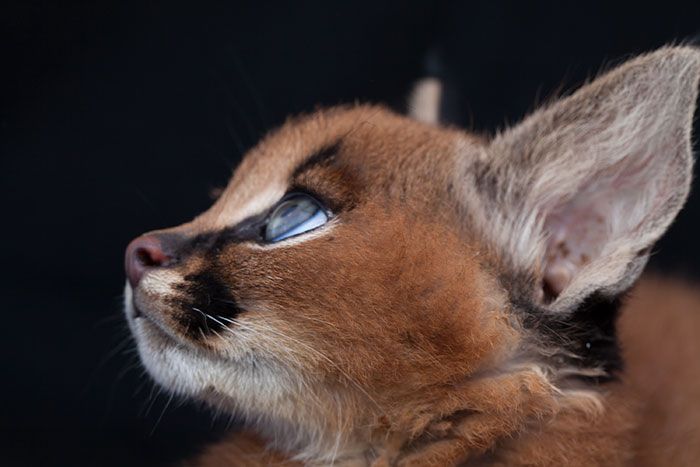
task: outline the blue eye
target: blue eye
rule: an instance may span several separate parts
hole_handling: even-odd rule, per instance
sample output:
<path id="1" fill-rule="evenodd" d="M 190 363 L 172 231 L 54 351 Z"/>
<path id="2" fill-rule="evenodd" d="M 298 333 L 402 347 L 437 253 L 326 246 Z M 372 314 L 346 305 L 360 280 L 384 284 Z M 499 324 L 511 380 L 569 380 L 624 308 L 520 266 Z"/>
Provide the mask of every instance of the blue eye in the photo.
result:
<path id="1" fill-rule="evenodd" d="M 298 194 L 290 197 L 280 203 L 274 210 L 271 215 L 265 228 L 264 237 L 265 241 L 273 243 L 294 236 L 310 231 L 324 224 L 328 221 L 328 217 L 321 205 L 311 196 L 303 194 Z"/>

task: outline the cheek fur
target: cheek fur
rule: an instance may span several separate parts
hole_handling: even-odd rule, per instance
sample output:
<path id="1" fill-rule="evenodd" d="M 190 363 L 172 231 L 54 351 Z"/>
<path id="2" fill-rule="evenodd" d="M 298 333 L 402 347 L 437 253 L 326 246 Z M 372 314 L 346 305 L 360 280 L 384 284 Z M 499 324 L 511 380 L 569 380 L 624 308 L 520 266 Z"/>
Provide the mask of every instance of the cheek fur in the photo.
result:
<path id="1" fill-rule="evenodd" d="M 372 208 L 364 208 L 370 212 L 361 212 L 337 225 L 331 233 L 287 249 L 230 251 L 223 263 L 230 265 L 230 279 L 256 312 L 250 316 L 252 321 L 272 324 L 279 338 L 296 357 L 316 362 L 319 368 L 340 378 L 347 374 L 366 385 L 379 379 L 385 384 L 400 383 L 407 374 L 419 375 L 421 371 L 437 369 L 443 379 L 475 371 L 494 347 L 512 347 L 518 339 L 506 319 L 493 319 L 503 315 L 505 298 L 499 296 L 497 287 L 482 270 L 477 260 L 479 253 L 435 222 L 418 223 L 415 216 L 399 215 L 392 218 L 378 215 Z M 361 222 L 364 218 L 383 219 L 379 222 Z"/>

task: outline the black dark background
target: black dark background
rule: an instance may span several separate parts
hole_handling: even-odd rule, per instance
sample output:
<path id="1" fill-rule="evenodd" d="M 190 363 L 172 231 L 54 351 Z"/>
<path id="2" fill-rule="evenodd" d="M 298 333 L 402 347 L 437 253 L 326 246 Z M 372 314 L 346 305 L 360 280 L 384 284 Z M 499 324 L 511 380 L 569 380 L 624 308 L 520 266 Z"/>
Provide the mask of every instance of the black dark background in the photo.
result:
<path id="1" fill-rule="evenodd" d="M 455 122 L 480 131 L 492 131 L 518 119 L 558 89 L 571 89 L 602 67 L 669 42 L 691 38 L 700 32 L 700 2 L 664 2 L 657 5 L 579 2 L 575 5 L 490 2 L 476 3 L 362 0 L 349 2 L 222 2 L 211 4 L 146 1 L 132 2 L 4 2 L 0 9 L 0 175 L 2 190 L 1 362 L 0 465 L 80 466 L 166 465 L 191 453 L 226 429 L 227 420 L 212 421 L 212 414 L 176 400 L 171 402 L 144 378 L 129 344 L 119 347 L 126 336 L 120 309 L 123 249 L 131 238 L 147 230 L 182 223 L 208 206 L 208 189 L 224 184 L 243 151 L 289 115 L 327 105 L 357 101 L 383 102 L 401 110 L 411 83 L 427 72 L 440 72 L 450 86 L 449 110 Z M 691 277 L 698 275 L 700 197 L 696 194 L 652 258 L 652 267 Z"/>

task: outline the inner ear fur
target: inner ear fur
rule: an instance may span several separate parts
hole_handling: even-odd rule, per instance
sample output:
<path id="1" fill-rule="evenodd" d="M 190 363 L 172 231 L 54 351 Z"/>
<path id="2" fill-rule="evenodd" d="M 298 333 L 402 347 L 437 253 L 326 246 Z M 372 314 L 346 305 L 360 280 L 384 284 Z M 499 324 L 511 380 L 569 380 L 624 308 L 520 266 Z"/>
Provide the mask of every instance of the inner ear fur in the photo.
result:
<path id="1" fill-rule="evenodd" d="M 553 310 L 572 309 L 593 292 L 614 295 L 628 288 L 638 277 L 647 259 L 650 247 L 666 230 L 681 208 L 689 192 L 692 168 L 691 131 L 700 73 L 700 50 L 689 47 L 667 47 L 629 61 L 596 79 L 573 94 L 535 112 L 514 127 L 497 135 L 470 171 L 479 205 L 472 210 L 487 239 L 491 239 L 520 275 L 524 271 L 539 284 L 532 292 L 535 299 Z"/>

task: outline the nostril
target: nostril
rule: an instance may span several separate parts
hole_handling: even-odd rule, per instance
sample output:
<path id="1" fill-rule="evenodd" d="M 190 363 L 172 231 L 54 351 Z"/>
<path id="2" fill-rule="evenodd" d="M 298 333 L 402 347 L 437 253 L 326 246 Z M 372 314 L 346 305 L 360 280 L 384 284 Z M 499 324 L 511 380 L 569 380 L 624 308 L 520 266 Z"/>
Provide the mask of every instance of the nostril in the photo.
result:
<path id="1" fill-rule="evenodd" d="M 136 287 L 147 270 L 158 267 L 166 266 L 171 258 L 163 251 L 160 240 L 155 235 L 146 235 L 138 238 L 132 241 L 127 248 L 125 258 L 125 269 L 128 280 L 132 287 Z"/>
<path id="2" fill-rule="evenodd" d="M 143 266 L 150 267 L 156 267 L 165 265 L 165 264 L 169 258 L 162 251 L 158 249 L 154 249 L 146 248 L 141 247 L 141 248 L 136 249 L 135 254 L 136 258 Z"/>

